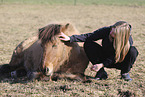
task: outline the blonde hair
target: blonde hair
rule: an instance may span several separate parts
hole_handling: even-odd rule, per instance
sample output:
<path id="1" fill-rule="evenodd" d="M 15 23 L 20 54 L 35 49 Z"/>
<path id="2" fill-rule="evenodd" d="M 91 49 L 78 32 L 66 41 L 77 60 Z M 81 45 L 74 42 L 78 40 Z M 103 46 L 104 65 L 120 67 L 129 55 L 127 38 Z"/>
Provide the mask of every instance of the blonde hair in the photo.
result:
<path id="1" fill-rule="evenodd" d="M 127 54 L 130 48 L 129 37 L 130 37 L 131 25 L 124 21 L 118 21 L 120 22 L 116 22 L 112 27 L 113 28 L 115 28 L 114 35 L 115 33 L 114 41 L 113 45 L 115 50 L 115 56 L 116 64 L 118 62 L 122 62 Z"/>

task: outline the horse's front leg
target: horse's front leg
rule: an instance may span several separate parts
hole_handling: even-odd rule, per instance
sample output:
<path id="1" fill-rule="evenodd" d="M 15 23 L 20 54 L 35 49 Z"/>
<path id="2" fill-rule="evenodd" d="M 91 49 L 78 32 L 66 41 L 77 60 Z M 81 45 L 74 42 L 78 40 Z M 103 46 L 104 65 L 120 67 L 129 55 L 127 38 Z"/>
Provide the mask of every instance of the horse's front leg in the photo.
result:
<path id="1" fill-rule="evenodd" d="M 31 62 L 27 60 L 25 60 L 24 65 L 25 69 L 27 73 L 27 78 L 30 80 L 36 79 L 35 78 L 37 74 L 35 74 L 33 68 L 34 70 L 33 65 L 32 63 L 31 65 Z"/>
<path id="2" fill-rule="evenodd" d="M 14 71 L 11 72 L 11 76 L 14 80 L 15 79 L 18 77 L 26 76 L 27 72 L 26 74 L 26 71 L 24 67 L 19 67 L 21 68 L 18 68 Z"/>

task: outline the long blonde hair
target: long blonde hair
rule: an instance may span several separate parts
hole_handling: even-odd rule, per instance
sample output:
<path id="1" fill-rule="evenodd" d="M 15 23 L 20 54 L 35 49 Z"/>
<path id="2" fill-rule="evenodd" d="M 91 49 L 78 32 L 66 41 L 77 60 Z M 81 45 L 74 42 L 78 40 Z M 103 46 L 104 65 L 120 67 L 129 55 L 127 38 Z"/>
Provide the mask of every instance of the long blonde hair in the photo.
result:
<path id="1" fill-rule="evenodd" d="M 120 22 L 116 22 L 112 27 L 113 28 L 115 28 L 114 33 L 115 34 L 114 41 L 113 45 L 115 50 L 115 56 L 116 64 L 118 62 L 122 62 L 127 54 L 130 48 L 129 37 L 130 37 L 131 25 L 124 21 L 118 21 Z"/>

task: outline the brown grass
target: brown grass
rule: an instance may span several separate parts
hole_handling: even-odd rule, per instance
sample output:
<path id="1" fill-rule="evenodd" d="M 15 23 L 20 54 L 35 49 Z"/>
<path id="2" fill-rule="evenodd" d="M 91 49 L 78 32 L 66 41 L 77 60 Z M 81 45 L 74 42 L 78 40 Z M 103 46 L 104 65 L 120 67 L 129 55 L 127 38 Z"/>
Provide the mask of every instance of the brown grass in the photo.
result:
<path id="1" fill-rule="evenodd" d="M 36 80 L 32 82 L 24 83 L 23 78 L 17 83 L 13 83 L 13 80 L 9 78 L 0 78 L 1 81 L 0 86 L 1 87 L 0 91 L 0 95 L 5 96 L 63 96 L 96 96 L 94 97 L 101 96 L 110 96 L 114 97 L 118 96 L 122 97 L 122 95 L 130 96 L 141 97 L 145 96 L 145 69 L 144 71 L 145 65 L 145 59 L 144 61 L 145 55 L 145 33 L 144 35 L 145 29 L 145 7 L 141 7 L 137 6 L 133 7 L 125 6 L 97 5 L 89 6 L 91 5 L 86 6 L 82 5 L 74 6 L 66 6 L 68 5 L 62 6 L 39 5 L 9 4 L 2 4 L 0 7 L 0 37 L 0 64 L 8 63 L 11 57 L 13 49 L 23 40 L 27 38 L 37 34 L 37 29 L 38 29 L 46 25 L 50 22 L 59 21 L 67 21 L 71 22 L 76 25 L 76 28 L 82 33 L 91 32 L 94 30 L 104 26 L 108 26 L 112 24 L 117 21 L 122 20 L 128 21 L 133 26 L 132 31 L 132 35 L 134 40 L 134 44 L 137 48 L 140 53 L 134 66 L 130 73 L 130 75 L 133 80 L 132 82 L 126 82 L 120 79 L 120 71 L 113 69 L 106 69 L 109 76 L 108 80 L 98 81 L 93 80 L 91 83 L 85 83 L 73 81 L 68 81 L 70 80 L 63 79 L 56 81 L 51 82 L 45 81 L 38 81 Z M 90 76 L 94 76 L 96 74 L 93 72 L 88 68 L 92 65 L 90 64 L 85 73 Z"/>

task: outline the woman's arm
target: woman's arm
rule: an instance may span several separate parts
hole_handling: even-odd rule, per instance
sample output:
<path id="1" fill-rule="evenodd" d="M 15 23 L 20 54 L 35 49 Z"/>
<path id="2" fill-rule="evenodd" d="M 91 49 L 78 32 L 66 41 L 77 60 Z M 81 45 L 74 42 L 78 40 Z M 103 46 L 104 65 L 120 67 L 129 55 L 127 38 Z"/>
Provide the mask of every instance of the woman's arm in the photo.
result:
<path id="1" fill-rule="evenodd" d="M 73 35 L 68 38 L 65 34 L 60 35 L 61 38 L 60 39 L 64 41 L 77 42 L 93 41 L 100 40 L 98 39 L 103 39 L 103 36 L 104 38 L 109 31 L 110 33 L 110 27 L 105 27 L 101 28 L 91 33 L 89 33 L 78 35 Z"/>

